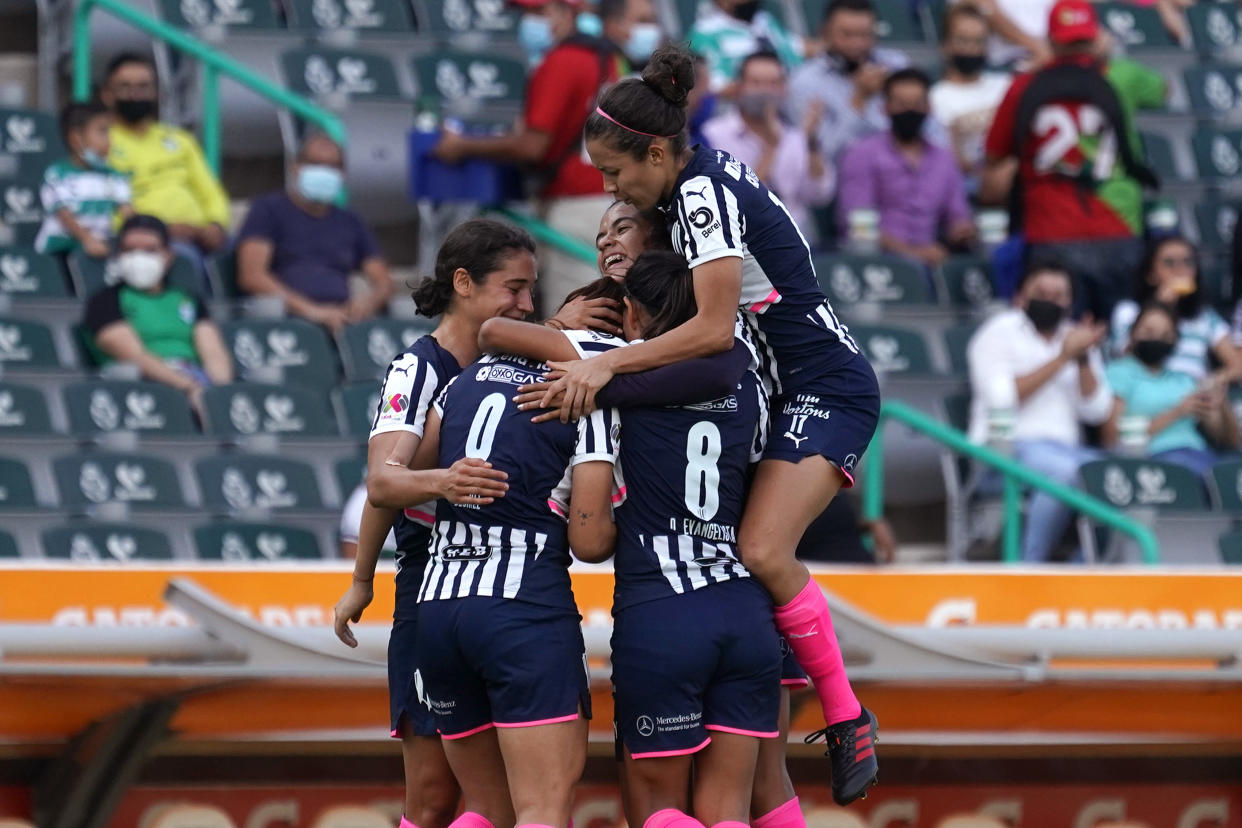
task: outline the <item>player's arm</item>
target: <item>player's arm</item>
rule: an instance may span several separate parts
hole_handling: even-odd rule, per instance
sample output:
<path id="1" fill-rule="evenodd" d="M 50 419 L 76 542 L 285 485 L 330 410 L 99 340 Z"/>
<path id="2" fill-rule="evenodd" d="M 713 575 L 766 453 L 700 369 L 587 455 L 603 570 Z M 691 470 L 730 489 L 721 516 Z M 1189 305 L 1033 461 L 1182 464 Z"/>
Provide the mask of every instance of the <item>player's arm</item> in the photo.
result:
<path id="1" fill-rule="evenodd" d="M 404 507 L 442 498 L 456 504 L 486 505 L 505 495 L 508 488 L 506 472 L 494 468 L 488 461 L 475 458 L 462 458 L 446 469 L 434 468 L 438 460 L 441 417 L 437 407 L 427 413 L 423 436 L 413 452 L 412 464 L 395 455 L 386 459 L 373 470 L 368 469 L 368 497 L 374 505 Z"/>
<path id="2" fill-rule="evenodd" d="M 495 317 L 484 322 L 479 333 L 479 347 L 486 353 L 509 353 L 544 362 L 555 361 L 571 361 L 579 359 L 579 352 L 565 335 L 557 329 L 543 325 L 499 317 Z"/>
<path id="3" fill-rule="evenodd" d="M 605 461 L 592 461 L 578 464 L 573 468 L 571 497 L 568 518 L 568 539 L 574 556 L 583 561 L 593 563 L 605 561 L 612 555 L 616 536 L 616 528 L 612 518 L 611 499 L 613 484 L 613 464 Z"/>

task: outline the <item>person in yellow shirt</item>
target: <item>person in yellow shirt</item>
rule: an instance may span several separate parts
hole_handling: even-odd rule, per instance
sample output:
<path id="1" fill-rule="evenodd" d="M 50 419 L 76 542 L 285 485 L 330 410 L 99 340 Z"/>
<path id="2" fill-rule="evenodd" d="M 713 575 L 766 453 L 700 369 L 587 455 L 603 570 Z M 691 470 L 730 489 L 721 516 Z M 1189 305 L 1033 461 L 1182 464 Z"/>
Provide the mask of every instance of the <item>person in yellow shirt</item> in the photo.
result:
<path id="1" fill-rule="evenodd" d="M 177 251 L 189 256 L 201 265 L 203 257 L 223 250 L 228 244 L 229 201 L 221 183 L 208 167 L 198 142 L 187 131 L 159 121 L 157 117 L 158 101 L 155 67 L 148 58 L 132 53 L 122 53 L 109 62 L 100 98 L 116 117 L 110 131 L 111 148 L 108 157 L 109 165 L 130 177 L 135 212 L 156 216 L 167 224 Z"/>

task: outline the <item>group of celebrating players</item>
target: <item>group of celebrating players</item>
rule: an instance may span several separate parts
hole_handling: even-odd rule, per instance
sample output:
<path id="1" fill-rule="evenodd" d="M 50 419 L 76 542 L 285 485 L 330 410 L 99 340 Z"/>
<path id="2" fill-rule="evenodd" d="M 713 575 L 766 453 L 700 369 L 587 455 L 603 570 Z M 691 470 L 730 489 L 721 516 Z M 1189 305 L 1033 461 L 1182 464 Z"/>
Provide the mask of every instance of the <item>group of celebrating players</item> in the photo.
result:
<path id="1" fill-rule="evenodd" d="M 647 828 L 806 826 L 784 764 L 790 686 L 813 682 L 823 712 L 834 799 L 844 805 L 864 795 L 876 777 L 876 720 L 851 691 L 824 595 L 793 554 L 803 533 L 851 477 L 876 425 L 880 402 L 875 376 L 818 286 L 806 241 L 783 205 L 749 169 L 725 153 L 687 145 L 685 104 L 695 76 L 691 57 L 674 46 L 656 52 L 641 77 L 621 81 L 602 95 L 585 128 L 585 147 L 616 201 L 603 217 L 597 242 L 602 279 L 572 294 L 558 314 L 543 324 L 527 323 L 536 276 L 535 245 L 524 232 L 491 220 L 468 220 L 446 235 L 431 275 L 413 293 L 419 312 L 442 321 L 390 364 L 368 446 L 368 491 L 352 585 L 335 609 L 337 634 L 354 646 L 348 627 L 371 602 L 375 560 L 395 519 L 399 552 L 389 666 L 392 730 L 402 738 L 406 772 L 405 828 L 568 828 L 573 791 L 585 765 L 590 698 L 584 643 L 568 570 L 571 559 L 615 562 L 612 661 L 618 758 L 627 820 Z"/>

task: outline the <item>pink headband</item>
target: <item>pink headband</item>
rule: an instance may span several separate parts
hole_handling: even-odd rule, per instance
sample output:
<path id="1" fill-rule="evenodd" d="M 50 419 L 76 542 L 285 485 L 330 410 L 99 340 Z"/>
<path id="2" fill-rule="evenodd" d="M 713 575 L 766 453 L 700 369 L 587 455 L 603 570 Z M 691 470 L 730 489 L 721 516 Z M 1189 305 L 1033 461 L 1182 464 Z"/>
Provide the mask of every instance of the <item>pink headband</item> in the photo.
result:
<path id="1" fill-rule="evenodd" d="M 621 123 L 599 107 L 597 105 L 595 112 L 609 121 L 630 132 L 648 137 L 670 139 L 675 138 L 677 134 L 671 135 L 659 135 L 638 130 Z"/>

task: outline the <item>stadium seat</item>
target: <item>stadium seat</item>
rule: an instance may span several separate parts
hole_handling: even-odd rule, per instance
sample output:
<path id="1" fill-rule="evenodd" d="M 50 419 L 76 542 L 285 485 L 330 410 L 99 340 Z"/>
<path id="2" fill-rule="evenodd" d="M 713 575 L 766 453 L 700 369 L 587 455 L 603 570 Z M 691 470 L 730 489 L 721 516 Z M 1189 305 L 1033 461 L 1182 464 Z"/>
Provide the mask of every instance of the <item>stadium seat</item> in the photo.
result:
<path id="1" fill-rule="evenodd" d="M 421 103 L 437 103 L 440 110 L 473 121 L 510 127 L 512 117 L 520 113 L 526 85 L 526 67 L 520 59 L 500 55 L 450 50 L 443 50 L 412 59 L 412 69 L 417 85 L 417 95 Z"/>
<path id="2" fill-rule="evenodd" d="M 20 557 L 20 552 L 17 545 L 17 542 L 13 535 L 0 529 L 0 559 L 11 559 Z M 0 821 L 0 828 L 3 828 L 3 823 Z"/>
<path id="3" fill-rule="evenodd" d="M 1196 116 L 1209 118 L 1229 115 L 1237 107 L 1242 96 L 1242 86 L 1239 82 L 1239 78 L 1242 74 L 1242 67 L 1214 64 L 1210 65 L 1193 66 L 1185 70 L 1183 77 L 1189 97 L 1191 109 Z"/>
<path id="4" fill-rule="evenodd" d="M 326 388 L 335 384 L 337 379 L 337 359 L 328 336 L 322 328 L 304 320 L 290 318 L 277 320 L 241 320 L 222 324 L 222 332 L 244 380 L 271 381 L 278 376 L 280 381 L 317 388 Z"/>
<path id="5" fill-rule="evenodd" d="M 927 305 L 935 301 L 922 270 L 918 265 L 896 256 L 884 255 L 867 256 L 831 254 L 816 256 L 815 267 L 821 287 L 838 309 L 847 309 L 859 303 L 871 303 L 887 307 L 891 305 Z"/>
<path id="6" fill-rule="evenodd" d="M 418 319 L 403 320 L 390 318 L 379 318 L 346 327 L 340 336 L 341 354 L 346 377 L 353 381 L 382 379 L 391 360 L 399 353 L 419 338 L 432 330 L 434 324 L 428 320 Z"/>
<path id="7" fill-rule="evenodd" d="M 1162 181 L 1170 183 L 1180 180 L 1181 176 L 1178 170 L 1169 138 L 1161 134 L 1149 132 L 1142 132 L 1140 138 L 1144 157 L 1148 165 Z"/>
<path id="8" fill-rule="evenodd" d="M 944 817 L 936 823 L 936 828 L 1008 828 L 1007 824 L 995 817 L 979 814 L 956 814 Z"/>
<path id="9" fill-rule="evenodd" d="M 61 367 L 51 329 L 38 322 L 10 317 L 0 317 L 0 370 L 47 370 Z"/>
<path id="10" fill-rule="evenodd" d="M 932 374 L 932 368 L 925 341 L 919 332 L 890 326 L 869 325 L 850 325 L 850 333 L 863 350 L 877 374 L 896 375 Z"/>
<path id="11" fill-rule="evenodd" d="M 165 20 L 179 27 L 197 29 L 207 28 L 242 29 L 275 29 L 281 27 L 271 0 L 160 0 L 161 13 Z"/>
<path id="12" fill-rule="evenodd" d="M 949 303 L 955 308 L 973 311 L 982 311 L 996 300 L 992 279 L 990 263 L 986 259 L 970 256 L 953 256 L 940 267 L 940 275 Z"/>
<path id="13" fill-rule="evenodd" d="M 61 503 L 65 507 L 79 512 L 90 507 L 113 503 L 125 504 L 132 508 L 179 508 L 185 506 L 185 499 L 176 471 L 171 462 L 150 455 L 127 452 L 88 452 L 63 456 L 53 461 L 52 468 Z"/>
<path id="14" fill-rule="evenodd" d="M 0 180 L 0 244 L 29 246 L 34 244 L 44 216 L 39 193 L 41 172 L 37 175 L 23 172 L 19 178 L 6 181 Z"/>
<path id="15" fill-rule="evenodd" d="M 265 561 L 277 561 L 295 559 L 321 559 L 323 555 L 314 533 L 304 529 L 274 524 L 218 521 L 200 526 L 193 530 L 193 542 L 198 559 L 230 562 Z"/>
<path id="16" fill-rule="evenodd" d="M 15 178 L 40 180 L 46 167 L 53 161 L 64 156 L 65 152 L 55 117 L 39 110 L 0 107 L 0 180 Z"/>
<path id="17" fill-rule="evenodd" d="M 950 369 L 954 374 L 963 375 L 969 375 L 969 366 L 967 357 L 969 342 L 981 324 L 977 322 L 967 322 L 952 327 L 945 330 L 943 336 Z"/>
<path id="18" fill-rule="evenodd" d="M 287 51 L 280 56 L 284 78 L 293 91 L 316 98 L 345 98 L 351 101 L 390 100 L 403 98 L 394 66 L 387 56 L 361 50 L 312 46 Z"/>
<path id="19" fill-rule="evenodd" d="M 82 299 L 87 299 L 103 288 L 115 283 L 107 278 L 107 261 L 89 256 L 79 250 L 70 254 L 67 258 L 68 271 L 73 285 L 75 294 Z M 167 283 L 195 296 L 202 295 L 202 280 L 193 262 L 181 255 L 176 255 L 167 277 Z"/>
<path id="20" fill-rule="evenodd" d="M 1140 52 L 1153 49 L 1175 49 L 1180 48 L 1164 27 L 1154 7 L 1140 7 L 1130 3 L 1114 2 L 1096 3 L 1096 9 L 1101 23 L 1127 52 Z"/>
<path id="21" fill-rule="evenodd" d="M 186 395 L 174 388 L 160 383 L 144 381 L 94 380 L 65 385 L 61 391 L 72 434 L 87 435 L 119 431 L 129 431 L 156 437 L 197 435 Z"/>
<path id="22" fill-rule="evenodd" d="M 1212 473 L 1209 483 L 1209 487 L 1215 507 L 1236 515 L 1242 516 L 1242 461 L 1235 461 L 1219 462 L 1212 467 Z"/>
<path id="23" fill-rule="evenodd" d="M 310 465 L 299 460 L 275 456 L 232 454 L 205 458 L 196 463 L 195 472 L 205 508 L 216 513 L 241 512 L 251 510 L 315 510 L 324 508 L 316 476 Z"/>
<path id="24" fill-rule="evenodd" d="M 377 382 L 358 382 L 332 389 L 332 400 L 341 434 L 348 437 L 355 437 L 363 440 L 367 439 L 374 420 L 378 404 L 380 388 Z"/>
<path id="25" fill-rule="evenodd" d="M 0 293 L 18 300 L 25 298 L 63 298 L 68 296 L 63 272 L 57 260 L 51 256 L 36 253 L 32 248 L 16 247 L 0 247 Z"/>
<path id="26" fill-rule="evenodd" d="M 53 432 L 50 414 L 47 402 L 43 394 L 38 388 L 4 381 L 0 381 L 0 440 L 18 436 L 46 436 Z"/>
<path id="27" fill-rule="evenodd" d="M 336 461 L 333 465 L 334 478 L 343 500 L 365 479 L 367 460 L 366 454 L 362 453 L 356 456 L 344 458 Z"/>
<path id="28" fill-rule="evenodd" d="M 1207 180 L 1237 178 L 1242 171 L 1242 130 L 1223 130 L 1211 128 L 1200 128 L 1195 131 L 1192 137 L 1192 145 L 1199 178 Z"/>
<path id="29" fill-rule="evenodd" d="M 37 508 L 30 468 L 21 460 L 10 457 L 0 457 L 0 509 L 9 509 L 28 510 Z"/>
<path id="30" fill-rule="evenodd" d="M 1226 251 L 1231 243 L 1238 216 L 1238 207 L 1237 203 L 1220 201 L 1212 198 L 1207 198 L 1196 203 L 1194 209 L 1200 244 L 1204 247 Z"/>
<path id="31" fill-rule="evenodd" d="M 67 559 L 82 562 L 171 560 L 173 556 L 169 538 L 161 531 L 129 524 L 83 521 L 74 521 L 72 525 L 47 528 L 42 534 L 42 544 L 45 557 L 56 559 Z"/>
<path id="32" fill-rule="evenodd" d="M 1085 464 L 1080 468 L 1080 474 L 1088 492 L 1119 508 L 1145 507 L 1173 511 L 1190 511 L 1206 509 L 1208 505 L 1203 482 L 1190 470 L 1182 466 L 1144 458 L 1114 457 Z"/>
<path id="33" fill-rule="evenodd" d="M 1204 55 L 1213 55 L 1230 49 L 1242 42 L 1242 17 L 1237 9 L 1222 3 L 1199 2 L 1193 5 L 1185 11 L 1188 16 L 1195 48 Z"/>
<path id="34" fill-rule="evenodd" d="M 419 30 L 439 40 L 459 40 L 481 35 L 492 38 L 501 37 L 512 37 L 516 32 L 518 15 L 514 7 L 498 2 L 469 2 L 465 0 L 416 0 L 418 12 Z"/>
<path id="35" fill-rule="evenodd" d="M 1223 562 L 1232 565 L 1242 565 L 1242 531 L 1233 531 L 1221 535 L 1218 540 L 1218 548 Z"/>
<path id="36" fill-rule="evenodd" d="M 344 30 L 364 34 L 407 34 L 413 30 L 413 22 L 409 5 L 403 0 L 293 0 L 286 4 L 290 12 L 290 24 L 292 28 L 327 34 Z"/>
<path id="37" fill-rule="evenodd" d="M 150 822 L 144 824 L 144 828 L 236 828 L 236 825 L 226 812 L 214 806 L 191 804 L 176 804 L 157 809 Z"/>
<path id="38" fill-rule="evenodd" d="M 204 393 L 206 416 L 204 430 L 207 434 L 218 437 L 230 437 L 268 434 L 290 438 L 325 437 L 335 436 L 337 430 L 326 408 L 323 394 L 290 385 L 276 386 L 247 383 L 236 383 L 210 388 Z"/>
<path id="39" fill-rule="evenodd" d="M 386 815 L 372 808 L 361 806 L 344 805 L 331 807 L 322 812 L 312 824 L 312 828 L 388 828 L 392 820 Z"/>

